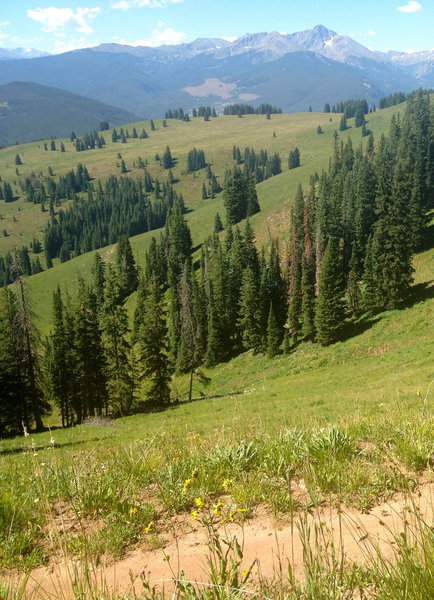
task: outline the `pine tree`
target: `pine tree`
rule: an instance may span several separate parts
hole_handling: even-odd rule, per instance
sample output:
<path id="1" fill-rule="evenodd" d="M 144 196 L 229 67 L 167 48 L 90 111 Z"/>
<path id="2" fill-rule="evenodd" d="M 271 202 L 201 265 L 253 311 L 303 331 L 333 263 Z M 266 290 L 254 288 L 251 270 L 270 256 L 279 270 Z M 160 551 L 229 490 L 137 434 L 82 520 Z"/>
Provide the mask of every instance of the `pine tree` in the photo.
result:
<path id="1" fill-rule="evenodd" d="M 243 346 L 246 350 L 252 349 L 254 353 L 260 352 L 263 347 L 260 331 L 260 313 L 258 303 L 258 283 L 253 270 L 248 266 L 243 273 L 240 295 L 240 304 L 238 325 L 240 329 Z"/>
<path id="2" fill-rule="evenodd" d="M 83 280 L 78 279 L 78 304 L 75 311 L 73 327 L 75 332 L 75 367 L 77 374 L 77 391 L 74 401 L 74 410 L 77 422 L 82 423 L 88 416 L 100 416 L 108 413 L 108 403 L 105 359 L 101 336 L 101 332 L 96 303 L 96 298 L 92 289 L 85 284 Z"/>
<path id="3" fill-rule="evenodd" d="M 337 339 L 345 318 L 343 301 L 344 285 L 342 270 L 342 259 L 339 239 L 334 237 L 330 236 L 328 240 L 322 263 L 318 291 L 315 324 L 317 332 L 317 339 L 320 344 L 324 346 L 334 343 Z"/>
<path id="4" fill-rule="evenodd" d="M 105 354 L 107 381 L 107 387 L 110 409 L 114 414 L 123 416 L 130 413 L 133 405 L 134 381 L 132 376 L 131 349 L 128 339 L 129 330 L 128 325 L 128 316 L 125 308 L 122 304 L 122 298 L 121 289 L 116 272 L 110 265 L 107 271 L 104 290 L 104 300 L 101 310 L 101 319 L 102 341 Z"/>
<path id="5" fill-rule="evenodd" d="M 27 427 L 34 421 L 36 432 L 44 429 L 42 418 L 49 411 L 49 406 L 43 397 L 41 379 L 42 372 L 39 354 L 39 333 L 34 325 L 35 319 L 27 294 L 19 257 L 16 252 L 13 257 L 13 267 L 15 282 L 17 288 L 16 309 L 11 322 L 11 327 L 15 358 L 19 366 L 20 380 L 22 388 L 21 392 L 25 409 L 23 419 Z"/>
<path id="6" fill-rule="evenodd" d="M 137 269 L 130 242 L 127 236 L 121 236 L 116 247 L 116 255 L 115 259 L 119 283 L 121 292 L 120 293 L 121 297 L 123 300 L 128 297 L 131 293 L 137 289 L 138 283 L 138 276 Z"/>
<path id="7" fill-rule="evenodd" d="M 148 388 L 146 394 L 147 401 L 153 406 L 161 408 L 167 405 L 170 401 L 170 383 L 171 379 L 167 351 L 168 346 L 166 320 L 166 313 L 159 284 L 154 275 L 148 283 L 148 290 L 144 305 L 143 320 L 138 335 L 139 357 L 140 365 L 142 370 L 141 377 L 148 382 Z"/>
<path id="8" fill-rule="evenodd" d="M 300 153 L 298 147 L 294 148 L 296 149 L 290 151 L 288 162 L 288 169 L 291 169 L 296 168 L 300 166 Z"/>
<path id="9" fill-rule="evenodd" d="M 29 428 L 30 420 L 26 399 L 23 395 L 22 380 L 20 372 L 20 363 L 16 360 L 17 356 L 14 343 L 13 326 L 17 309 L 15 296 L 9 288 L 5 287 L 0 291 L 0 435 L 2 436 L 13 433 L 23 433 L 22 424 Z"/>
<path id="10" fill-rule="evenodd" d="M 68 329 L 66 324 L 65 309 L 61 293 L 59 286 L 53 294 L 53 329 L 49 339 L 47 353 L 47 367 L 49 376 L 51 391 L 54 400 L 60 411 L 62 423 L 62 427 L 69 427 L 74 423 L 73 403 L 76 374 L 74 356 L 74 341 L 68 333 Z"/>
<path id="11" fill-rule="evenodd" d="M 166 146 L 165 152 L 164 152 L 162 160 L 162 165 L 164 169 L 170 169 L 174 166 L 174 162 L 172 156 L 169 146 Z"/>
<path id="12" fill-rule="evenodd" d="M 223 200 L 226 213 L 226 220 L 228 225 L 233 225 L 244 219 L 247 215 L 247 199 L 245 182 L 241 171 L 235 167 L 225 185 L 223 193 Z"/>
<path id="13" fill-rule="evenodd" d="M 302 268 L 301 283 L 301 293 L 302 297 L 301 308 L 302 332 L 305 339 L 313 341 L 315 336 L 315 261 L 313 246 L 310 217 L 308 203 L 304 204 L 304 218 L 303 222 L 304 236 L 304 243 L 301 270 Z"/>
<path id="14" fill-rule="evenodd" d="M 339 129 L 340 131 L 344 131 L 348 129 L 347 120 L 345 116 L 346 115 L 342 115 L 340 121 Z"/>
<path id="15" fill-rule="evenodd" d="M 281 337 L 273 305 L 271 301 L 270 308 L 267 323 L 267 357 L 272 358 L 278 354 L 280 349 L 280 341 Z"/>

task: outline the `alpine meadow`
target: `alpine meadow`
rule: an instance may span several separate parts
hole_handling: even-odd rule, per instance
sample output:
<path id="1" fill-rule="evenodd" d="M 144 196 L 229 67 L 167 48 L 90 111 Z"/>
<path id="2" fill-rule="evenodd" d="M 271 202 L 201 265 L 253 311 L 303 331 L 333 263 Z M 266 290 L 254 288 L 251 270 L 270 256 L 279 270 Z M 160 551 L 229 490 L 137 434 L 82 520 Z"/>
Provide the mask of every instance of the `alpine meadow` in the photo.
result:
<path id="1" fill-rule="evenodd" d="M 351 600 L 434 600 L 434 106 L 427 53 L 382 53 L 364 48 L 349 38 L 318 26 L 306 32 L 247 35 L 232 41 L 210 37 L 183 44 L 108 44 L 51 55 L 43 50 L 4 49 L 0 56 L 0 220 L 0 600 Z M 78 13 L 50 13 L 43 30 L 49 34 L 58 15 L 88 36 L 91 19 L 102 18 L 97 9 L 77 8 Z M 130 0 L 112 4 L 111 10 L 143 10 L 142 3 Z M 119 84 L 111 96 L 101 74 L 117 75 Z M 28 9 L 28 17 L 43 22 L 44 12 L 71 9 Z"/>

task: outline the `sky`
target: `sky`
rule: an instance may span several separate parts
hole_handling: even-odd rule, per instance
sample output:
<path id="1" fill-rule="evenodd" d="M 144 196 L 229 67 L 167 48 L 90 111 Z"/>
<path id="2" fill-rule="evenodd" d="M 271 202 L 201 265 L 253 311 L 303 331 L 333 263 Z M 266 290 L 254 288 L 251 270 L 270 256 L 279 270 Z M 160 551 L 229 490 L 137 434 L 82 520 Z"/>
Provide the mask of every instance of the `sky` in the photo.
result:
<path id="1" fill-rule="evenodd" d="M 319 23 L 336 32 L 351 36 L 360 43 L 374 50 L 391 50 L 408 51 L 434 49 L 434 0 L 348 0 L 344 2 L 336 0 L 186 0 L 0 0 L 0 46 L 7 48 L 34 48 L 52 53 L 57 53 L 104 43 L 122 43 L 153 46 L 190 42 L 199 37 L 217 37 L 232 40 L 245 34 L 269 31 L 288 33 L 310 29 Z"/>

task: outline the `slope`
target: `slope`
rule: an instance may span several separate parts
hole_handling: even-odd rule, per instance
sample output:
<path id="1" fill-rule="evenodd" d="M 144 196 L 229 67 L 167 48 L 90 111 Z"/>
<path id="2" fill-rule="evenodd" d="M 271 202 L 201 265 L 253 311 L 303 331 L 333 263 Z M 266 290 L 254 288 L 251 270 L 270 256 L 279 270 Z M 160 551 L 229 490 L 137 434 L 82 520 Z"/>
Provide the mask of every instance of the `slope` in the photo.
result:
<path id="1" fill-rule="evenodd" d="M 34 83 L 14 81 L 14 82 L 0 86 L 0 146 L 54 137 L 67 137 L 73 130 L 78 135 L 95 130 L 99 130 L 100 121 L 107 120 L 113 125 L 117 125 L 136 119 L 135 115 L 124 110 L 63 90 Z"/>
<path id="2" fill-rule="evenodd" d="M 130 138 L 127 144 L 111 143 L 110 132 L 104 132 L 107 143 L 106 148 L 76 153 L 70 141 L 65 139 L 66 152 L 45 152 L 41 144 L 36 143 L 19 146 L 23 162 L 19 168 L 20 176 L 46 170 L 49 165 L 58 176 L 75 167 L 78 162 L 84 163 L 94 179 L 105 179 L 110 173 L 119 174 L 119 151 L 130 171 L 127 176 L 141 178 L 144 172 L 135 166 L 139 157 L 148 160 L 148 169 L 152 176 L 164 181 L 168 174 L 153 157 L 157 153 L 161 153 L 169 145 L 177 163 L 173 170 L 174 177 L 180 181 L 174 185 L 177 193 L 182 193 L 188 212 L 187 217 L 196 246 L 212 231 L 216 211 L 224 218 L 224 212 L 221 194 L 215 198 L 203 200 L 201 196 L 202 183 L 206 181 L 205 171 L 194 174 L 185 174 L 187 154 L 194 147 L 203 149 L 214 173 L 222 180 L 226 169 L 233 167 L 232 148 L 234 144 L 243 150 L 247 145 L 258 151 L 264 147 L 269 153 L 280 152 L 283 173 L 265 181 L 257 186 L 262 211 L 251 219 L 259 244 L 267 242 L 270 236 L 287 235 L 289 228 L 289 211 L 298 182 L 306 186 L 311 174 L 327 168 L 332 147 L 334 131 L 338 128 L 339 116 L 320 113 L 302 113 L 291 115 L 273 115 L 269 121 L 263 116 L 250 115 L 243 118 L 221 116 L 208 122 L 198 118 L 188 123 L 172 120 L 163 128 L 159 122 L 155 132 L 150 131 L 149 123 L 137 123 L 126 126 L 131 132 L 134 125 L 140 133 L 143 125 L 151 136 L 144 140 Z M 0 238 L 0 255 L 14 246 L 29 245 L 34 236 L 42 238 L 42 231 L 49 212 L 42 213 L 39 205 L 33 205 L 20 198 L 14 202 L 1 205 L 2 227 L 8 234 Z M 28 281 L 34 297 L 36 312 L 41 319 L 41 325 L 46 329 L 50 320 L 50 307 L 46 303 L 47 294 L 59 284 L 63 285 L 74 280 L 76 272 L 86 273 L 92 262 L 92 253 L 74 259 L 33 277 Z M 377 138 L 387 130 L 391 115 L 398 111 L 399 106 L 369 114 L 369 125 Z M 6 167 L 2 170 L 5 179 L 13 182 L 16 178 L 14 160 L 17 146 L 0 150 L 0 162 Z M 145 249 L 153 235 L 159 236 L 158 231 L 135 236 L 132 240 L 139 264 L 143 262 Z M 287 171 L 288 153 L 296 146 L 300 149 L 302 167 Z M 362 144 L 361 129 L 350 129 L 342 134 L 343 140 L 350 136 L 354 145 Z M 319 124 L 325 133 L 319 136 L 316 131 Z M 112 249 L 108 248 L 103 253 L 109 255 Z"/>

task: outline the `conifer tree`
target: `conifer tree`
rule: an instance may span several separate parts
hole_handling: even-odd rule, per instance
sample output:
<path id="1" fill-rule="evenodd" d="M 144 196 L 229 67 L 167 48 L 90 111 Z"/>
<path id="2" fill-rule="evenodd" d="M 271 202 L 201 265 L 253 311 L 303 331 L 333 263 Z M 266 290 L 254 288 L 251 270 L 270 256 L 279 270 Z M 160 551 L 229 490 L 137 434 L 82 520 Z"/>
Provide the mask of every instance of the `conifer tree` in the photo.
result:
<path id="1" fill-rule="evenodd" d="M 100 416 L 108 413 L 108 401 L 105 359 L 101 336 L 101 330 L 97 310 L 96 297 L 91 287 L 87 286 L 82 279 L 78 279 L 78 305 L 75 312 L 74 326 L 75 332 L 75 367 L 77 375 L 77 393 L 74 400 L 74 411 L 76 415 L 76 421 L 81 424 L 88 416 Z"/>
<path id="2" fill-rule="evenodd" d="M 101 310 L 101 319 L 102 341 L 105 354 L 105 359 L 107 379 L 107 388 L 110 409 L 114 414 L 123 416 L 130 413 L 133 405 L 134 381 L 132 376 L 131 349 L 128 339 L 129 330 L 128 325 L 128 316 L 125 308 L 122 304 L 122 292 L 116 272 L 110 265 L 106 275 L 104 291 L 104 300 Z"/>
<path id="3" fill-rule="evenodd" d="M 30 423 L 30 417 L 25 397 L 23 397 L 22 380 L 20 372 L 20 363 L 16 360 L 17 356 L 14 344 L 13 326 L 17 310 L 15 295 L 7 286 L 0 291 L 0 435 L 23 432 L 22 423 L 29 429 Z"/>
<path id="4" fill-rule="evenodd" d="M 162 165 L 164 169 L 171 169 L 174 165 L 174 164 L 171 152 L 169 146 L 166 146 L 166 148 L 162 158 Z"/>
<path id="5" fill-rule="evenodd" d="M 168 346 L 166 320 L 166 312 L 159 284 L 154 274 L 148 284 L 148 289 L 144 304 L 143 320 L 138 335 L 139 358 L 141 370 L 141 376 L 147 383 L 146 399 L 153 406 L 162 408 L 170 402 L 170 383 L 171 379 L 167 352 Z"/>
<path id="6" fill-rule="evenodd" d="M 49 406 L 43 397 L 41 377 L 42 373 L 39 352 L 39 333 L 35 326 L 35 317 L 26 291 L 21 262 L 16 251 L 13 256 L 13 270 L 17 292 L 15 310 L 11 323 L 11 328 L 15 359 L 19 365 L 20 380 L 22 388 L 21 392 L 25 409 L 25 423 L 28 428 L 34 421 L 36 432 L 44 429 L 42 418 L 49 410 Z"/>
<path id="7" fill-rule="evenodd" d="M 304 241 L 303 254 L 301 268 L 302 273 L 301 278 L 301 296 L 302 294 L 301 309 L 302 331 L 304 338 L 313 342 L 315 335 L 315 263 L 309 208 L 305 202 L 304 209 L 304 220 L 303 224 L 304 234 Z"/>
<path id="8" fill-rule="evenodd" d="M 344 285 L 342 270 L 342 259 L 340 247 L 340 242 L 338 238 L 329 236 L 321 268 L 321 272 L 318 289 L 315 324 L 317 332 L 317 339 L 320 344 L 324 346 L 334 343 L 338 338 L 339 332 L 342 327 L 345 318 L 343 301 Z"/>
<path id="9" fill-rule="evenodd" d="M 130 242 L 127 236 L 121 236 L 116 247 L 116 255 L 115 259 L 118 279 L 120 287 L 120 293 L 122 300 L 129 296 L 132 292 L 136 290 L 138 285 L 138 276 L 137 269 Z"/>
<path id="10" fill-rule="evenodd" d="M 272 358 L 278 354 L 280 349 L 280 341 L 281 337 L 273 305 L 271 301 L 267 323 L 267 357 Z"/>
<path id="11" fill-rule="evenodd" d="M 253 270 L 248 266 L 243 273 L 240 295 L 240 304 L 238 325 L 240 329 L 243 346 L 246 350 L 252 349 L 254 353 L 260 352 L 263 347 L 260 331 L 260 313 L 258 303 L 258 283 Z"/>
<path id="12" fill-rule="evenodd" d="M 74 354 L 74 341 L 68 334 L 65 316 L 65 309 L 61 293 L 59 286 L 53 294 L 53 315 L 54 319 L 52 332 L 49 338 L 47 354 L 47 364 L 49 375 L 52 396 L 60 411 L 63 428 L 73 425 L 74 420 L 73 406 L 74 386 L 76 376 Z"/>

